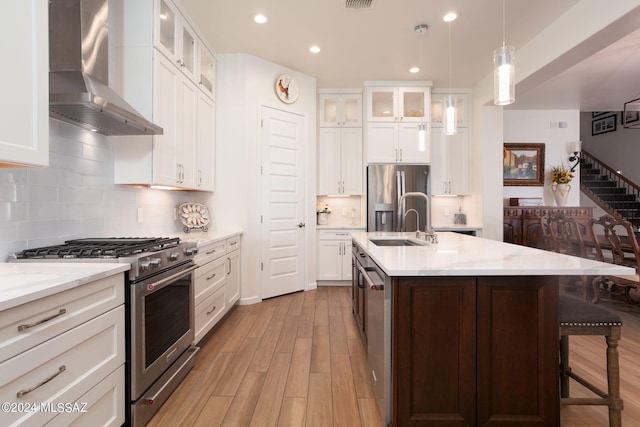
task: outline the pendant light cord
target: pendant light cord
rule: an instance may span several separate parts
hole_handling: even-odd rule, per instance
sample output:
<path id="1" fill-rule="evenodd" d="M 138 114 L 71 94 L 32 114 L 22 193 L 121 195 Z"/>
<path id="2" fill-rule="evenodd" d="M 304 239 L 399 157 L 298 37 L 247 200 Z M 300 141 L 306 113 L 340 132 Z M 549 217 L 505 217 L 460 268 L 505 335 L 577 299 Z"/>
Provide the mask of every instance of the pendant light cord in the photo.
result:
<path id="1" fill-rule="evenodd" d="M 449 22 L 449 59 L 448 63 L 449 69 L 449 91 L 451 91 L 452 87 L 452 81 L 451 54 L 451 22 Z"/>
<path id="2" fill-rule="evenodd" d="M 506 23 L 505 25 L 506 19 L 505 17 L 506 13 L 506 5 L 505 7 L 506 0 L 503 0 L 502 10 L 503 16 L 503 47 L 506 46 Z"/>

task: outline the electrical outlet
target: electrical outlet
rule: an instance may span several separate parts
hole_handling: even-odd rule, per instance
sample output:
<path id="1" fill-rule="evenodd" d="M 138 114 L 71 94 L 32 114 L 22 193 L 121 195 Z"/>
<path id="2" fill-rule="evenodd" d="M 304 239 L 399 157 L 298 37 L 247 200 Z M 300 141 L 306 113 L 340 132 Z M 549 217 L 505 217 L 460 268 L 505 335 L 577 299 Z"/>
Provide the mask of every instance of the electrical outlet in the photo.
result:
<path id="1" fill-rule="evenodd" d="M 445 207 L 443 211 L 444 216 L 449 216 L 450 214 L 450 209 L 447 207 Z"/>
<path id="2" fill-rule="evenodd" d="M 177 207 L 173 209 L 173 219 L 176 220 L 178 219 L 178 209 Z"/>

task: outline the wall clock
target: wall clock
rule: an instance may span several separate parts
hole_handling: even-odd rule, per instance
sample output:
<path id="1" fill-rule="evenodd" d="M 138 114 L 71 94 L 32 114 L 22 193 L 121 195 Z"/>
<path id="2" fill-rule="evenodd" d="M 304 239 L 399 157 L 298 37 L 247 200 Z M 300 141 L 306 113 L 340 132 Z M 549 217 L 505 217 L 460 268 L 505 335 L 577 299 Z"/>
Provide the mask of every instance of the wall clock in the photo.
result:
<path id="1" fill-rule="evenodd" d="M 285 103 L 290 104 L 296 101 L 298 97 L 299 93 L 299 87 L 296 79 L 290 75 L 285 73 L 280 75 L 276 78 L 275 85 L 275 90 L 278 97 L 281 101 Z"/>

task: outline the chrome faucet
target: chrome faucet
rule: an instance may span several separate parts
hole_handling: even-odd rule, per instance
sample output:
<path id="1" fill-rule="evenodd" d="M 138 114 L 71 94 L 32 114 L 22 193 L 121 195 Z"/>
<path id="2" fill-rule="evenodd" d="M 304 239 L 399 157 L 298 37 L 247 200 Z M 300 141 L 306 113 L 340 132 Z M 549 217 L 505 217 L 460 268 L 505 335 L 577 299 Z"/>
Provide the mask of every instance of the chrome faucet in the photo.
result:
<path id="1" fill-rule="evenodd" d="M 437 236 L 431 227 L 430 208 L 429 197 L 424 192 L 406 192 L 399 198 L 398 205 L 399 212 L 398 215 L 398 225 L 401 232 L 402 230 L 407 213 L 413 210 L 405 211 L 405 206 L 404 202 L 407 197 L 419 197 L 424 198 L 426 205 L 426 220 L 425 231 L 421 232 L 419 229 L 419 215 L 418 218 L 418 224 L 416 232 L 416 238 L 424 237 L 425 240 L 433 243 L 437 243 Z"/>

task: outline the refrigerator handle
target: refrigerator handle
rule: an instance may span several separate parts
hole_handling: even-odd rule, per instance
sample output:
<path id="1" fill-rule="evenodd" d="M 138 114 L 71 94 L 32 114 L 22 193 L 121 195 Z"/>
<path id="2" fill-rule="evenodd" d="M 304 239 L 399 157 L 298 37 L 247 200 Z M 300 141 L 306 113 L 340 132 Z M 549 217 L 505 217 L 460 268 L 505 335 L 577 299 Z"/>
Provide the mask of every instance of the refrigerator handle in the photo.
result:
<path id="1" fill-rule="evenodd" d="M 396 171 L 396 192 L 397 196 L 396 205 L 396 212 L 397 222 L 396 227 L 397 231 L 401 231 L 401 218 L 400 199 L 402 195 L 403 189 L 401 175 L 401 171 Z"/>

